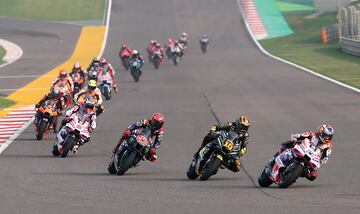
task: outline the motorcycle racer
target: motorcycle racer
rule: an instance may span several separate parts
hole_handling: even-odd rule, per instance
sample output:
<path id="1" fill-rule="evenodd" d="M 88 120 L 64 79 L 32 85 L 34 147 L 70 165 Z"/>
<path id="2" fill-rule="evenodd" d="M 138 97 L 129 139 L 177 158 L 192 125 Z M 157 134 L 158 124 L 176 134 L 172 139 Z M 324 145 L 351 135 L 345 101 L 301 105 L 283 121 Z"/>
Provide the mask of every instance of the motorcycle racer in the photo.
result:
<path id="1" fill-rule="evenodd" d="M 173 50 L 177 48 L 177 46 L 180 50 L 180 56 L 181 58 L 184 54 L 184 47 L 182 43 L 181 43 L 177 40 L 175 40 L 175 42 L 172 48 Z"/>
<path id="2" fill-rule="evenodd" d="M 277 156 L 282 153 L 285 149 L 294 147 L 297 143 L 301 143 L 304 139 L 309 139 L 312 144 L 319 148 L 321 152 L 321 156 L 320 163 L 325 164 L 327 163 L 332 150 L 332 146 L 333 144 L 332 140 L 334 133 L 334 127 L 325 124 L 320 126 L 316 132 L 306 132 L 292 135 L 290 139 L 282 143 L 279 151 L 274 154 L 273 158 L 269 160 L 268 165 L 271 169 L 273 165 Z M 308 169 L 304 175 L 308 180 L 312 181 L 316 179 L 318 175 L 316 171 L 312 169 Z"/>
<path id="3" fill-rule="evenodd" d="M 88 121 L 90 125 L 88 128 L 89 133 L 92 134 L 94 131 L 96 127 L 96 110 L 95 105 L 96 103 L 91 96 L 87 96 L 85 102 L 81 104 L 77 104 L 71 109 L 66 112 L 66 117 L 61 124 L 65 127 L 66 123 L 71 122 L 73 114 L 74 115 L 75 114 L 84 121 Z M 62 128 L 57 135 L 57 140 L 59 145 L 60 144 L 65 140 L 67 133 L 66 129 Z M 90 137 L 85 137 L 81 139 L 80 144 L 76 144 L 73 148 L 73 152 L 75 155 L 78 151 L 78 148 L 82 145 L 90 141 Z"/>
<path id="4" fill-rule="evenodd" d="M 131 56 L 129 62 L 130 60 L 130 62 L 134 60 L 138 60 L 139 61 L 141 65 L 140 68 L 143 66 L 144 62 L 144 60 L 140 53 L 136 50 L 133 50 L 133 52 Z"/>
<path id="5" fill-rule="evenodd" d="M 160 148 L 161 141 L 164 133 L 164 129 L 162 127 L 165 121 L 165 117 L 160 113 L 154 113 L 151 118 L 144 119 L 135 123 L 131 124 L 127 129 L 125 129 L 118 143 L 113 150 L 113 153 L 115 153 L 123 142 L 132 132 L 141 127 L 146 128 L 148 128 L 151 132 L 151 137 L 154 138 L 153 144 L 149 151 L 149 152 L 145 157 L 148 161 L 154 162 L 157 160 L 156 149 Z"/>
<path id="6" fill-rule="evenodd" d="M 184 47 L 185 49 L 188 44 L 188 36 L 186 32 L 183 32 L 178 40 L 179 40 L 179 41 Z"/>
<path id="7" fill-rule="evenodd" d="M 237 142 L 233 142 L 237 145 L 240 146 L 239 154 L 236 156 L 231 164 L 231 170 L 237 173 L 240 169 L 240 157 L 244 155 L 247 151 L 247 146 L 249 143 L 249 135 L 248 130 L 250 126 L 250 122 L 248 118 L 244 116 L 241 116 L 233 122 L 230 122 L 226 124 L 214 125 L 212 127 L 205 137 L 204 138 L 202 143 L 201 146 L 195 154 L 193 158 L 197 158 L 199 156 L 199 152 L 206 146 L 214 140 L 217 136 L 217 131 L 223 131 L 228 132 L 231 130 L 238 134 Z"/>
<path id="8" fill-rule="evenodd" d="M 102 57 L 100 60 L 99 59 L 101 69 L 107 72 L 109 72 L 110 75 L 112 79 L 113 84 L 113 88 L 115 92 L 118 92 L 118 90 L 115 79 L 115 71 L 111 64 L 110 63 L 106 61 L 106 59 Z M 98 70 L 96 74 L 96 80 L 101 73 L 101 70 Z"/>
<path id="9" fill-rule="evenodd" d="M 161 62 L 162 64 L 164 56 L 164 51 L 162 47 L 161 48 L 161 44 L 157 43 L 154 49 L 153 48 L 152 56 L 153 58 L 153 54 L 157 52 L 158 50 L 160 53 L 161 59 L 160 63 Z"/>
<path id="10" fill-rule="evenodd" d="M 36 109 L 40 108 L 46 102 L 50 100 L 52 100 L 54 103 L 55 101 L 55 107 L 58 115 L 62 115 L 64 111 L 64 100 L 60 93 L 55 89 L 53 89 L 50 93 L 46 94 L 35 106 Z M 41 113 L 38 110 L 35 115 L 34 125 L 35 123 L 36 125 L 39 118 Z M 56 120 L 52 123 L 55 134 L 57 131 L 56 127 L 57 123 L 57 117 Z"/>
<path id="11" fill-rule="evenodd" d="M 120 58 L 124 58 L 122 57 L 128 56 L 128 57 L 132 54 L 132 50 L 125 44 L 124 43 L 121 47 L 121 48 L 118 54 Z"/>
<path id="12" fill-rule="evenodd" d="M 55 85 L 62 83 L 69 86 L 70 92 L 72 92 L 74 88 L 73 82 L 71 78 L 67 73 L 66 70 L 62 69 L 61 71 L 60 69 L 59 76 L 53 81 L 50 91 L 52 91 L 52 89 L 53 89 Z"/>
<path id="13" fill-rule="evenodd" d="M 103 99 L 102 98 L 100 89 L 97 86 L 97 84 L 95 80 L 90 80 L 88 83 L 88 85 L 82 89 L 79 93 L 74 96 L 74 99 L 76 103 L 83 103 L 88 94 L 89 95 L 94 99 L 96 106 L 96 113 L 98 117 L 105 109 L 102 103 L 103 103 Z"/>

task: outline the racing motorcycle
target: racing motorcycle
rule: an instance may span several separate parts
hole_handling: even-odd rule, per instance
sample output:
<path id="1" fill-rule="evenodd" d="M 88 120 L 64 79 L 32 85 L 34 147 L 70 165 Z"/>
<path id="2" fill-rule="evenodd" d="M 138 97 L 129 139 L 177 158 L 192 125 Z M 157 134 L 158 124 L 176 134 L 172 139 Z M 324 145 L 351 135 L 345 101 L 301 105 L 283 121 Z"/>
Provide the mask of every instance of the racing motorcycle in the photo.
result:
<path id="1" fill-rule="evenodd" d="M 178 46 L 174 47 L 176 46 L 173 46 L 171 51 L 172 55 L 172 57 L 174 65 L 178 65 L 179 61 L 180 63 L 181 57 L 181 51 L 179 47 Z"/>
<path id="2" fill-rule="evenodd" d="M 87 120 L 80 118 L 82 117 L 78 112 L 71 117 L 69 118 L 70 122 L 63 126 L 59 132 L 59 133 L 63 133 L 63 136 L 62 136 L 65 140 L 62 142 L 58 142 L 58 140 L 56 140 L 52 148 L 52 152 L 54 156 L 56 156 L 67 157 L 68 153 L 72 150 L 75 145 L 83 145 L 84 141 L 82 140 L 90 137 L 89 126 L 90 128 L 90 122 Z"/>
<path id="3" fill-rule="evenodd" d="M 130 68 L 131 74 L 134 79 L 135 82 L 138 82 L 139 80 L 139 78 L 141 74 L 141 70 L 140 69 L 141 65 L 140 61 L 135 59 L 135 60 L 130 61 Z"/>
<path id="4" fill-rule="evenodd" d="M 172 46 L 166 46 L 165 49 L 166 47 L 165 52 L 166 54 L 168 59 L 171 59 L 172 57 L 172 53 L 171 48 L 172 50 Z"/>
<path id="5" fill-rule="evenodd" d="M 219 131 L 215 133 L 215 139 L 206 146 L 200 151 L 198 156 L 193 159 L 188 169 L 187 173 L 187 177 L 191 180 L 195 179 L 200 176 L 200 180 L 204 181 L 209 179 L 212 175 L 216 174 L 219 168 L 225 167 L 230 169 L 230 165 L 233 160 L 233 156 L 238 154 L 240 150 L 240 146 L 234 143 L 238 136 L 235 132 L 231 131 L 227 132 L 223 131 Z"/>
<path id="6" fill-rule="evenodd" d="M 112 174 L 123 175 L 129 168 L 138 166 L 138 164 L 141 160 L 145 160 L 145 156 L 149 151 L 152 145 L 151 136 L 151 131 L 147 128 L 140 128 L 133 131 L 133 133 L 129 135 L 129 137 L 123 141 L 121 145 L 112 157 L 109 163 L 108 168 L 109 173 Z"/>
<path id="7" fill-rule="evenodd" d="M 72 94 L 73 98 L 75 94 L 79 93 L 79 92 L 82 88 L 85 81 L 85 79 L 78 73 L 77 73 L 72 76 L 72 77 L 74 85 L 74 89 Z"/>
<path id="8" fill-rule="evenodd" d="M 97 79 L 96 76 L 98 70 L 101 69 L 99 64 L 95 64 L 93 65 L 87 70 L 88 76 L 88 80 L 95 80 Z"/>
<path id="9" fill-rule="evenodd" d="M 158 69 L 162 59 L 161 52 L 159 51 L 157 51 L 153 53 L 152 56 L 152 62 L 154 66 L 155 69 Z"/>
<path id="10" fill-rule="evenodd" d="M 112 93 L 113 83 L 112 79 L 109 73 L 110 72 L 101 72 L 101 73 L 98 77 L 97 82 L 99 86 L 100 90 L 102 94 L 105 98 L 106 100 L 110 100 L 111 98 Z"/>
<path id="11" fill-rule="evenodd" d="M 208 38 L 201 38 L 200 42 L 200 46 L 203 53 L 206 53 L 208 48 L 209 40 Z"/>
<path id="12" fill-rule="evenodd" d="M 48 100 L 40 107 L 38 109 L 36 114 L 35 127 L 36 136 L 37 140 L 41 140 L 43 137 L 47 135 L 49 130 L 54 129 L 56 126 L 58 115 L 56 104 L 56 102 L 52 100 Z"/>
<path id="13" fill-rule="evenodd" d="M 267 164 L 258 179 L 258 182 L 261 187 L 267 187 L 274 183 L 281 188 L 286 188 L 295 183 L 298 178 L 304 176 L 310 170 L 317 170 L 320 166 L 321 153 L 320 149 L 315 146 L 308 138 L 296 144 L 293 148 L 288 148 L 276 157 L 273 166 Z"/>
<path id="14" fill-rule="evenodd" d="M 120 57 L 121 61 L 122 64 L 125 69 L 125 70 L 129 70 L 129 60 L 131 53 L 127 52 L 123 53 L 120 53 Z"/>

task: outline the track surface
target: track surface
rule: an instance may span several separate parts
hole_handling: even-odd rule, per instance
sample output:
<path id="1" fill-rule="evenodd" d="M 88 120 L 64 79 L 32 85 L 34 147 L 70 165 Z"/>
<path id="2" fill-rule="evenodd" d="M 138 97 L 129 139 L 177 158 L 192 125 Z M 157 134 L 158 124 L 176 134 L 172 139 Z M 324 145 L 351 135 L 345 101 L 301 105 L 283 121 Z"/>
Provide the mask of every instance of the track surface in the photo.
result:
<path id="1" fill-rule="evenodd" d="M 73 25 L 35 21 L 10 18 L 0 18 L 0 24 L 1 38 L 8 40 L 17 44 L 23 49 L 24 54 L 17 62 L 6 66 L 0 70 L 0 95 L 6 96 L 12 93 L 14 91 L 3 89 L 16 89 L 21 87 L 32 80 L 37 78 L 36 76 L 44 73 L 65 61 L 71 54 L 76 43 L 81 27 Z"/>
<path id="2" fill-rule="evenodd" d="M 107 111 L 98 118 L 98 127 L 90 143 L 82 148 L 77 156 L 64 159 L 50 157 L 50 149 L 55 136 L 47 136 L 45 141 L 36 143 L 32 125 L 0 156 L 0 187 L 1 191 L 0 204 L 3 213 L 207 213 L 228 213 L 232 212 L 247 213 L 360 213 L 360 192 L 358 178 L 360 174 L 357 170 L 360 163 L 358 156 L 359 144 L 358 137 L 360 114 L 360 99 L 358 94 L 267 58 L 258 51 L 249 38 L 241 19 L 235 0 L 189 0 L 169 1 L 165 0 L 141 1 L 114 1 L 108 42 L 105 54 L 118 69 L 119 65 L 116 55 L 120 44 L 126 41 L 131 47 L 143 49 L 151 38 L 165 41 L 168 37 L 177 35 L 185 30 L 190 34 L 190 45 L 183 61 L 176 67 L 167 62 L 156 71 L 147 63 L 140 83 L 133 83 L 129 74 L 122 70 L 117 74 L 121 93 L 106 104 Z M 329 164 L 321 169 L 318 180 L 311 182 L 300 180 L 286 191 L 275 188 L 259 189 L 255 183 L 264 164 L 273 154 L 281 141 L 289 137 L 290 133 L 313 129 L 325 122 L 333 124 L 336 130 L 336 144 Z M 187 180 L 185 173 L 192 156 L 210 125 L 216 123 L 211 108 L 222 122 L 232 120 L 241 113 L 247 115 L 252 121 L 251 134 L 253 142 L 249 145 L 249 151 L 243 160 L 243 170 L 237 174 L 223 170 L 207 182 Z M 166 133 L 162 146 L 158 151 L 159 159 L 156 164 L 142 162 L 138 168 L 132 169 L 123 177 L 108 175 L 106 169 L 111 151 L 122 130 L 130 123 L 150 115 L 158 110 L 167 116 Z M 201 54 L 197 41 L 202 32 L 208 32 L 212 40 L 210 52 L 205 55 Z"/>

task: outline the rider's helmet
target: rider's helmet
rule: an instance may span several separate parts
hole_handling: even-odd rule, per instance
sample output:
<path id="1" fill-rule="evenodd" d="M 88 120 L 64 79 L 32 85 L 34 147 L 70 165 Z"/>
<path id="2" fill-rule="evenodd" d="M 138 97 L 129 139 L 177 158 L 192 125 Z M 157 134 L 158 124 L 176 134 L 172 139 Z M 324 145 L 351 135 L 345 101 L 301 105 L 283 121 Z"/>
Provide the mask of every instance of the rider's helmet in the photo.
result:
<path id="1" fill-rule="evenodd" d="M 171 39 L 170 37 L 167 41 L 168 44 L 172 43 L 173 41 L 172 37 Z"/>
<path id="2" fill-rule="evenodd" d="M 320 143 L 327 143 L 331 142 L 332 139 L 334 134 L 334 130 L 332 126 L 328 125 L 324 125 L 326 124 L 322 125 L 318 128 L 318 130 L 317 135 L 319 139 Z"/>
<path id="3" fill-rule="evenodd" d="M 103 65 L 105 65 L 107 62 L 105 58 L 103 57 L 101 58 L 100 58 L 99 62 Z"/>
<path id="4" fill-rule="evenodd" d="M 122 49 L 128 48 L 127 47 L 127 45 L 126 44 L 122 44 Z"/>
<path id="5" fill-rule="evenodd" d="M 185 32 L 184 32 L 180 35 L 183 37 L 187 37 L 187 33 Z"/>
<path id="6" fill-rule="evenodd" d="M 241 133 L 246 133 L 248 130 L 250 125 L 250 121 L 247 117 L 243 116 L 242 116 L 237 119 L 236 120 L 233 124 L 235 131 L 240 134 Z"/>
<path id="7" fill-rule="evenodd" d="M 178 45 L 179 44 L 179 40 L 175 40 L 174 43 L 174 44 Z"/>
<path id="8" fill-rule="evenodd" d="M 202 39 L 207 39 L 208 37 L 206 33 L 205 32 L 202 36 Z"/>
<path id="9" fill-rule="evenodd" d="M 95 80 L 89 80 L 88 83 L 88 89 L 89 91 L 93 91 L 97 88 L 97 84 Z"/>
<path id="10" fill-rule="evenodd" d="M 152 40 L 151 39 L 150 44 L 154 45 L 156 43 L 154 42 L 156 41 Z"/>
<path id="11" fill-rule="evenodd" d="M 87 96 L 85 101 L 84 104 L 84 110 L 86 113 L 90 113 L 90 112 L 94 111 L 95 106 L 95 102 L 93 98 L 91 96 Z"/>
<path id="12" fill-rule="evenodd" d="M 137 50 L 133 50 L 132 54 L 133 54 L 134 57 L 138 57 L 139 56 L 139 52 Z"/>
<path id="13" fill-rule="evenodd" d="M 157 48 L 160 48 L 161 46 L 160 42 L 159 44 L 158 42 L 156 45 Z"/>
<path id="14" fill-rule="evenodd" d="M 65 79 L 67 77 L 67 73 L 66 70 L 62 69 L 61 71 L 60 69 L 59 76 L 60 79 Z"/>
<path id="15" fill-rule="evenodd" d="M 151 125 L 153 130 L 159 130 L 163 125 L 165 121 L 165 117 L 160 113 L 155 113 L 154 115 L 153 113 L 150 123 Z"/>
<path id="16" fill-rule="evenodd" d="M 79 62 L 76 62 L 73 67 L 73 69 L 80 69 L 81 67 Z"/>
<path id="17" fill-rule="evenodd" d="M 61 93 L 60 92 L 59 87 L 53 87 L 53 88 L 51 92 L 51 98 L 53 99 L 57 99 L 61 97 Z"/>
<path id="18" fill-rule="evenodd" d="M 98 63 L 99 61 L 98 57 L 94 57 L 93 59 L 93 63 Z"/>

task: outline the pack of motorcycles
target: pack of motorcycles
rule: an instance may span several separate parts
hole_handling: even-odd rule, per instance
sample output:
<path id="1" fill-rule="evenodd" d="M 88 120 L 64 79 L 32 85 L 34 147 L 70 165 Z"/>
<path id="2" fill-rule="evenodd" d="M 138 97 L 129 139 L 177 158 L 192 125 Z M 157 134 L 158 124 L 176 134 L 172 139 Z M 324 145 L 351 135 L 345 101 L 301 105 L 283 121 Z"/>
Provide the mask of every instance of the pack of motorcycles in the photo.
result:
<path id="1" fill-rule="evenodd" d="M 316 149 L 307 139 L 294 147 L 287 149 L 280 154 L 275 160 L 274 165 L 266 164 L 257 181 L 261 187 L 267 187 L 274 184 L 282 188 L 287 188 L 303 175 L 304 172 L 310 168 L 318 169 L 320 166 L 320 151 Z M 204 181 L 217 174 L 218 170 L 228 168 L 229 164 L 234 156 L 238 153 L 240 148 L 235 145 L 236 134 L 231 132 L 219 131 L 223 133 L 216 136 L 222 136 L 215 139 L 201 150 L 198 155 L 194 157 L 189 166 L 187 172 L 187 177 L 191 180 L 198 178 Z M 130 135 L 112 156 L 108 165 L 108 172 L 111 174 L 124 175 L 127 170 L 137 167 L 141 161 L 145 161 L 145 155 L 152 146 L 151 133 L 149 129 L 145 128 L 140 128 Z M 63 150 L 61 153 L 56 150 L 52 152 L 56 156 L 67 157 L 70 150 L 80 141 L 81 137 L 91 137 L 88 129 L 89 125 L 87 121 L 82 121 L 79 115 L 75 115 L 72 121 L 66 124 L 67 135 L 65 137 Z M 59 116 L 57 113 L 55 103 L 50 100 L 38 109 L 39 116 L 41 115 L 36 123 L 36 136 L 37 140 L 41 140 L 50 130 L 54 129 L 54 123 L 56 124 Z M 100 75 L 99 87 L 106 100 L 110 100 L 111 96 L 112 85 L 111 78 L 104 72 L 104 76 Z M 139 81 L 140 71 L 139 62 L 123 61 L 124 68 L 135 72 L 133 76 L 135 81 Z M 168 58 L 173 59 L 175 66 L 179 62 L 177 50 L 169 50 Z M 96 68 L 88 71 L 88 79 L 95 79 Z M 207 44 L 200 41 L 200 47 L 205 54 L 208 49 Z"/>

